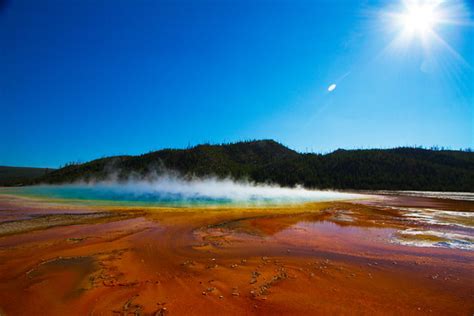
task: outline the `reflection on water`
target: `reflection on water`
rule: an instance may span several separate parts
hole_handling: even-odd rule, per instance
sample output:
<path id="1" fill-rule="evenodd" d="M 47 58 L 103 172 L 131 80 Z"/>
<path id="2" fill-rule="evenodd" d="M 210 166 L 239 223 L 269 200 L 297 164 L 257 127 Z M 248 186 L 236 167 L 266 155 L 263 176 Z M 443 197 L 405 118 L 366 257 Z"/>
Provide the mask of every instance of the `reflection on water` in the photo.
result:
<path id="1" fill-rule="evenodd" d="M 368 210 L 358 209 L 351 210 L 338 208 L 331 208 L 315 214 L 307 214 L 276 216 L 265 216 L 254 218 L 247 218 L 226 222 L 211 226 L 218 234 L 222 233 L 222 229 L 235 233 L 274 239 L 283 244 L 290 244 L 294 246 L 305 246 L 330 245 L 334 249 L 347 249 L 348 245 L 352 248 L 362 250 L 382 244 L 386 247 L 397 244 L 403 246 L 430 247 L 467 250 L 474 250 L 474 229 L 472 222 L 474 213 L 425 209 L 401 208 L 389 215 L 384 209 L 372 209 Z"/>
<path id="2" fill-rule="evenodd" d="M 472 235 L 457 233 L 446 231 L 408 229 L 399 231 L 393 241 L 405 245 L 421 247 L 429 247 L 452 248 L 467 250 L 474 250 L 474 236 Z"/>
<path id="3" fill-rule="evenodd" d="M 405 220 L 411 224 L 415 224 L 417 228 L 407 228 L 399 230 L 393 240 L 393 242 L 411 246 L 422 247 L 428 247 L 451 248 L 467 250 L 474 250 L 474 212 L 453 211 L 447 210 L 440 210 L 428 208 L 407 208 L 399 207 L 398 209 Z"/>
<path id="4" fill-rule="evenodd" d="M 374 243 L 387 243 L 395 231 L 393 228 L 381 228 L 345 225 L 325 220 L 315 222 L 301 221 L 277 234 L 275 238 L 280 239 L 286 239 L 301 244 L 305 244 L 309 246 L 318 245 L 330 245 L 333 250 L 339 250 L 350 248 L 361 251 L 374 247 Z"/>
<path id="5" fill-rule="evenodd" d="M 398 210 L 402 211 L 402 216 L 406 218 L 409 221 L 419 222 L 432 225 L 443 226 L 455 226 L 467 228 L 470 228 L 474 227 L 474 212 L 451 211 L 441 210 L 426 208 L 409 208 L 397 207 Z"/>

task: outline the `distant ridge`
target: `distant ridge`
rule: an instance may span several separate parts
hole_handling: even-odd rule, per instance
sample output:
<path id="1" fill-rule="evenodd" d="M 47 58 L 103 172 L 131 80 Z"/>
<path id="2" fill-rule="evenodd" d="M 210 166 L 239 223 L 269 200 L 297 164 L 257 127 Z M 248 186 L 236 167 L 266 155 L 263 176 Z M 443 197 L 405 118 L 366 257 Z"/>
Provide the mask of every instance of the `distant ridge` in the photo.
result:
<path id="1" fill-rule="evenodd" d="M 236 179 L 246 179 L 258 182 L 269 182 L 287 186 L 302 185 L 309 188 L 336 189 L 462 191 L 474 192 L 474 153 L 462 151 L 408 148 L 354 150 L 337 150 L 328 154 L 299 153 L 271 140 L 259 140 L 217 145 L 200 145 L 186 149 L 165 149 L 137 156 L 119 156 L 104 158 L 81 164 L 73 164 L 51 172 L 30 183 L 63 183 L 81 180 L 99 180 L 108 178 L 112 173 L 120 179 L 126 179 L 132 174 L 136 176 L 144 176 L 153 172 L 163 172 L 163 170 L 173 170 L 184 176 L 206 176 L 229 177 Z"/>
<path id="2" fill-rule="evenodd" d="M 41 177 L 55 169 L 47 168 L 42 168 L 22 167 L 18 167 L 0 166 L 0 186 L 16 185 L 20 185 L 26 183 L 28 183 L 37 178 Z"/>

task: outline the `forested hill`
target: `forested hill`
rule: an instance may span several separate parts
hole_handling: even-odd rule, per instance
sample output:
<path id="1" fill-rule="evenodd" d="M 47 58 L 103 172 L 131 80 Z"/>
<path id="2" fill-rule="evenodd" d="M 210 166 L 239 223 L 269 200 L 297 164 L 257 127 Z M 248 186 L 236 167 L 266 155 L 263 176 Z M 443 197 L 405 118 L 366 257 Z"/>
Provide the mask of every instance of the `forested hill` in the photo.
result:
<path id="1" fill-rule="evenodd" d="M 443 150 L 431 150 L 415 148 L 378 149 L 362 150 L 338 150 L 329 154 L 298 153 L 272 140 L 261 140 L 219 145 L 200 145 L 187 149 L 165 149 L 138 156 L 119 156 L 104 158 L 81 164 L 72 164 L 47 174 L 34 182 L 55 183 L 64 183 L 79 180 L 95 180 L 106 179 L 112 175 L 124 180 L 131 175 L 145 176 L 151 173 L 167 170 L 177 171 L 184 176 L 203 176 L 214 175 L 220 177 L 231 177 L 235 179 L 247 179 L 259 182 L 269 182 L 287 186 L 302 185 L 308 188 L 414 190 L 459 191 L 474 192 L 474 152 Z"/>
<path id="2" fill-rule="evenodd" d="M 17 185 L 30 182 L 45 175 L 46 174 L 54 170 L 49 168 L 40 168 L 20 167 L 0 166 L 0 186 Z"/>

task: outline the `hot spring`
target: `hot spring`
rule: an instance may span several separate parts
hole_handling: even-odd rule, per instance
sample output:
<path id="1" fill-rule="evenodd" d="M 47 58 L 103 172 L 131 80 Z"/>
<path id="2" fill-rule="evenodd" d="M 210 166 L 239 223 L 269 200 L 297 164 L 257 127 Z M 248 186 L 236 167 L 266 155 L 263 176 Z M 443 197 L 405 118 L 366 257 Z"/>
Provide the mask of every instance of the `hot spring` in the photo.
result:
<path id="1" fill-rule="evenodd" d="M 364 195 L 331 191 L 310 190 L 301 187 L 289 188 L 266 184 L 257 184 L 249 182 L 238 182 L 228 179 L 219 179 L 213 178 L 185 180 L 178 177 L 168 176 L 162 176 L 151 180 L 131 180 L 123 182 L 113 181 L 104 181 L 58 185 L 42 185 L 2 189 L 3 193 L 39 198 L 61 200 L 66 202 L 87 204 L 88 202 L 110 204 L 166 206 L 245 205 L 261 205 L 286 204 L 310 202 L 344 200 L 364 198 Z"/>

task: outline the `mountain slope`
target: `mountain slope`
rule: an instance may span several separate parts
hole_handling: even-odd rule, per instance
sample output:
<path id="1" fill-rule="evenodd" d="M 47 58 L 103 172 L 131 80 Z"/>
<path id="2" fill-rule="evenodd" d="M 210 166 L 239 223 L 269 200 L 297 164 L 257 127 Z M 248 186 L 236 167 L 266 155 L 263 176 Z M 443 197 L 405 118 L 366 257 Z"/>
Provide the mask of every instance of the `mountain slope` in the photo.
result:
<path id="1" fill-rule="evenodd" d="M 33 179 L 39 178 L 52 171 L 54 169 L 42 168 L 18 167 L 0 166 L 0 186 L 11 185 L 18 185 L 26 182 L 30 182 Z"/>
<path id="2" fill-rule="evenodd" d="M 100 180 L 113 176 L 119 179 L 125 179 L 132 175 L 142 177 L 152 173 L 159 173 L 165 170 L 174 170 L 185 176 L 206 176 L 210 175 L 240 179 L 244 178 L 259 182 L 270 182 L 288 186 L 299 184 L 313 188 L 356 189 L 430 190 L 451 191 L 474 191 L 474 153 L 458 151 L 437 151 L 414 148 L 408 148 L 360 150 L 338 150 L 329 154 L 300 154 L 272 140 L 262 140 L 221 145 L 201 145 L 187 149 L 165 149 L 138 156 L 119 156 L 99 159 L 83 164 L 71 165 L 48 174 L 34 182 L 61 183 L 82 180 Z"/>

